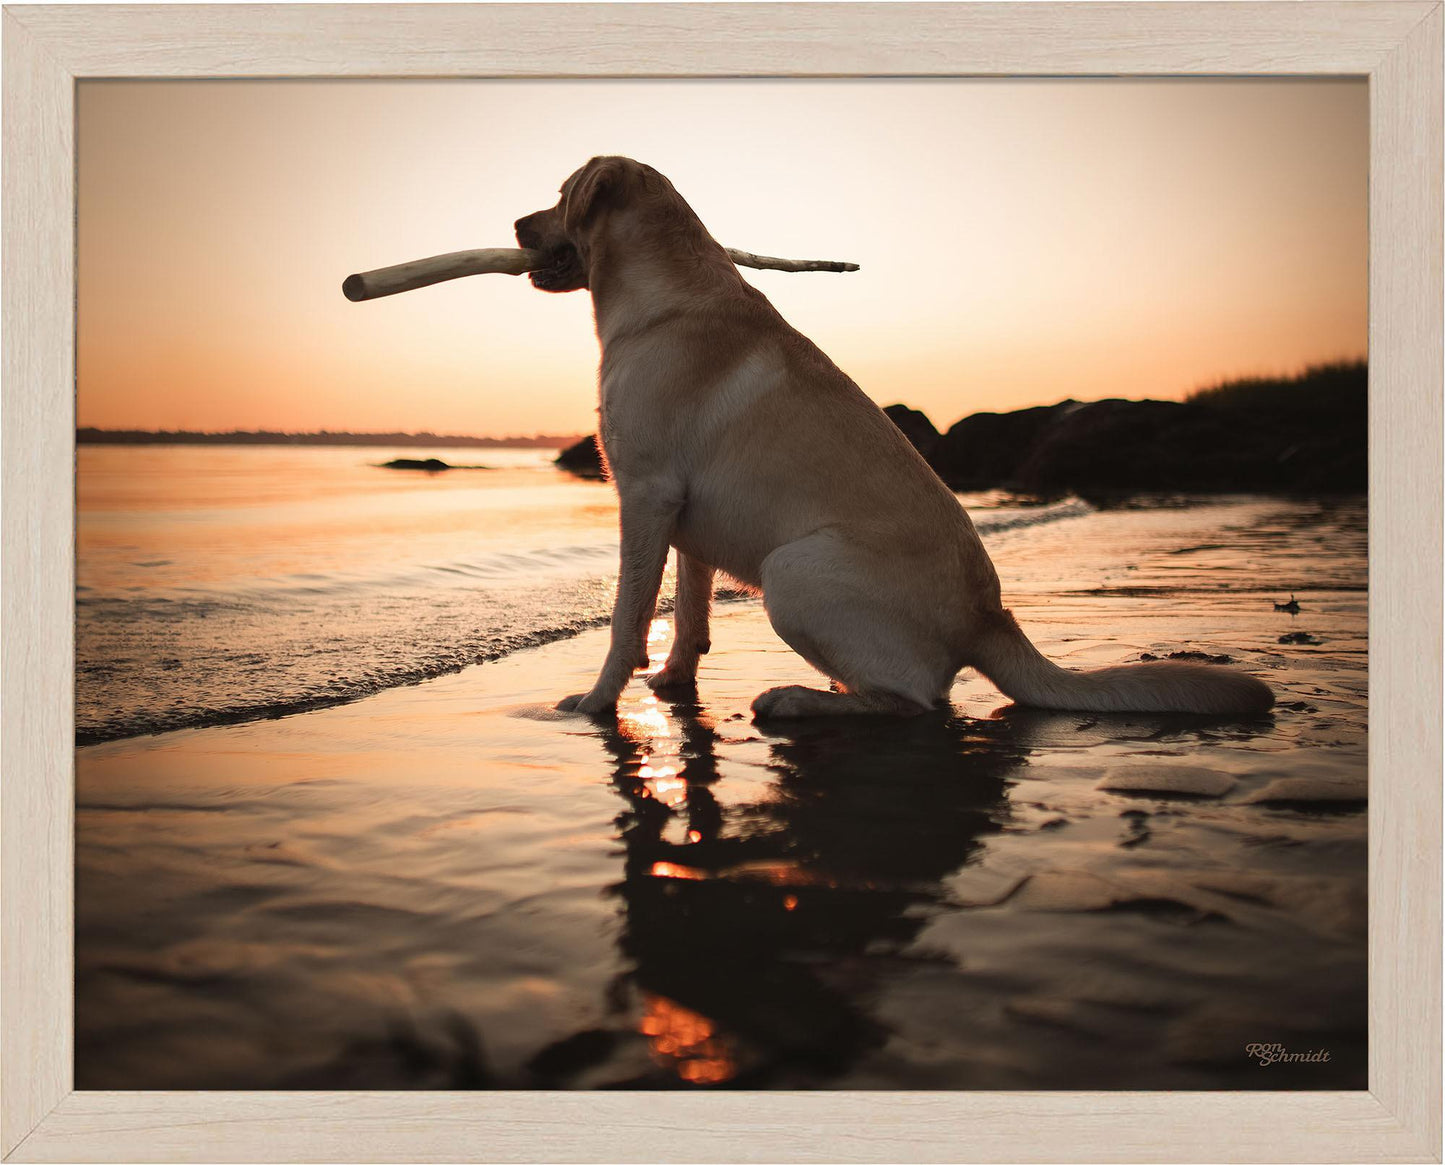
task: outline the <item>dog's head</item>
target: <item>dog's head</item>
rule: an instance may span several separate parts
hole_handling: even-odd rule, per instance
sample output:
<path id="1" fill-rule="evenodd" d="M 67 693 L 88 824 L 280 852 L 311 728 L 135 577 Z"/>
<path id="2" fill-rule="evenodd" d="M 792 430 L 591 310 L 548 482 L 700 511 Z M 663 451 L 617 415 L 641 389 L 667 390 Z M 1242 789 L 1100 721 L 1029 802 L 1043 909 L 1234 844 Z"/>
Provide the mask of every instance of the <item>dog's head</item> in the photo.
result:
<path id="1" fill-rule="evenodd" d="M 541 251 L 549 258 L 546 266 L 529 273 L 534 286 L 545 291 L 560 293 L 589 288 L 589 267 L 594 251 L 594 246 L 618 211 L 633 202 L 636 191 L 651 176 L 666 182 L 654 170 L 626 157 L 607 156 L 593 158 L 564 181 L 556 206 L 527 215 L 513 224 L 520 247 Z"/>

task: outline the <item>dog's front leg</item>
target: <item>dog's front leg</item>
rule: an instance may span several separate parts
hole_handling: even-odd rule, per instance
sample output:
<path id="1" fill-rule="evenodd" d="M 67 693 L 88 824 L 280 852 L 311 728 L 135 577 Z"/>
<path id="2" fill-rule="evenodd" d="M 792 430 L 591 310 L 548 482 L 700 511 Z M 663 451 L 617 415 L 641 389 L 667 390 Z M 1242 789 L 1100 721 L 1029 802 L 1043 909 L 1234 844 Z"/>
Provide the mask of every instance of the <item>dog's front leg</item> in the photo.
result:
<path id="1" fill-rule="evenodd" d="M 612 620 L 610 648 L 598 678 L 591 691 L 564 699 L 558 706 L 559 710 L 598 713 L 613 708 L 635 669 L 648 665 L 646 643 L 676 518 L 681 506 L 681 492 L 654 481 L 620 490 L 621 557 L 617 592 Z"/>

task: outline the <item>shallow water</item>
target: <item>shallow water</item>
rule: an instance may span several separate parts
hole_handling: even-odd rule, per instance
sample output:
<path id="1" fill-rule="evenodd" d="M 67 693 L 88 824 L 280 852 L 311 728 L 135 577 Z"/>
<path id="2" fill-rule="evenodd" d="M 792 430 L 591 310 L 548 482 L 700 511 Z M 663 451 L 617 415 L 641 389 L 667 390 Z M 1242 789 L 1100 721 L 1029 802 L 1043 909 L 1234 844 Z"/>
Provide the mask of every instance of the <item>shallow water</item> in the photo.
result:
<path id="1" fill-rule="evenodd" d="M 580 481 L 551 467 L 554 451 L 542 449 L 443 449 L 444 461 L 479 467 L 432 473 L 379 468 L 394 457 L 436 457 L 435 448 L 80 446 L 78 460 L 77 741 L 85 743 L 189 726 L 237 722 L 340 703 L 577 633 L 605 621 L 611 608 L 617 551 L 615 494 L 607 483 Z M 1026 526 L 1088 512 L 1078 500 L 1022 508 L 1001 495 L 969 495 L 984 530 Z"/>
<path id="2" fill-rule="evenodd" d="M 77 1087 L 214 1088 L 1359 1088 L 1365 1086 L 1366 545 L 1363 504 L 1237 499 L 1185 507 L 1101 512 L 988 534 L 1011 607 L 1041 648 L 1061 662 L 1084 667 L 1182 651 L 1228 656 L 1277 687 L 1275 713 L 1252 721 L 1036 713 L 1010 707 L 979 677 L 961 676 L 948 711 L 914 719 L 755 725 L 746 705 L 762 687 L 817 679 L 773 634 L 756 602 L 722 603 L 696 696 L 670 702 L 633 683 L 615 720 L 554 714 L 556 698 L 589 685 L 606 636 L 595 630 L 343 706 L 272 721 L 182 731 L 79 748 L 77 758 Z M 1245 1050 L 1255 1042 L 1330 1058 L 1263 1066 Z M 1274 609 L 1294 592 L 1299 615 Z"/>

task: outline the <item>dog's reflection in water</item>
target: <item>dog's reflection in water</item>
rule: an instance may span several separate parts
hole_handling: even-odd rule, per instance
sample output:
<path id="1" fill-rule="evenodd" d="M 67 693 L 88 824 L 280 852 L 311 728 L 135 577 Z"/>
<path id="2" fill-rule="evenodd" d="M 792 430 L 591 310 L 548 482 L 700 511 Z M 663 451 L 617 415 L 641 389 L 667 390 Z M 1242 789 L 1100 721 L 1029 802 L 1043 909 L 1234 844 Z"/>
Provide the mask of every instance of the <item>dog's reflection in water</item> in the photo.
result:
<path id="1" fill-rule="evenodd" d="M 761 791 L 730 799 L 718 769 L 718 734 L 705 708 L 648 697 L 623 703 L 616 722 L 601 729 L 623 808 L 615 822 L 625 850 L 625 877 L 612 888 L 623 904 L 622 954 L 633 965 L 613 986 L 612 1003 L 619 1014 L 631 1014 L 648 1042 L 654 1067 L 629 1086 L 646 1087 L 681 1082 L 783 1087 L 824 1081 L 881 1041 L 883 1033 L 870 1016 L 870 993 L 879 971 L 909 945 L 942 895 L 940 880 L 970 861 L 1002 813 L 1007 775 L 1021 760 L 1004 723 L 962 720 L 945 711 L 909 719 L 800 721 L 769 737 L 772 778 Z"/>

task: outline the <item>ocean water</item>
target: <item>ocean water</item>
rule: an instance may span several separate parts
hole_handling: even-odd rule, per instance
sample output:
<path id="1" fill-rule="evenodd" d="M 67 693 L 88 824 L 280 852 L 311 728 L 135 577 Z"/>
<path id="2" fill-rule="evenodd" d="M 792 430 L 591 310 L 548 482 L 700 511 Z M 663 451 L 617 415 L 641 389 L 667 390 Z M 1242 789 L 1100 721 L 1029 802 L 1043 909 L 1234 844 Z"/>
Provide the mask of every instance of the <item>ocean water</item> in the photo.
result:
<path id="1" fill-rule="evenodd" d="M 259 719 L 342 703 L 579 633 L 606 621 L 613 596 L 617 552 L 616 505 L 610 484 L 580 480 L 552 466 L 553 450 L 416 448 L 81 446 L 77 466 L 77 742 L 83 744 L 181 728 Z M 984 538 L 1089 515 L 1092 508 L 1077 498 L 1033 506 L 993 493 L 961 495 Z M 433 474 L 380 467 L 395 457 L 436 457 L 470 468 Z"/>

